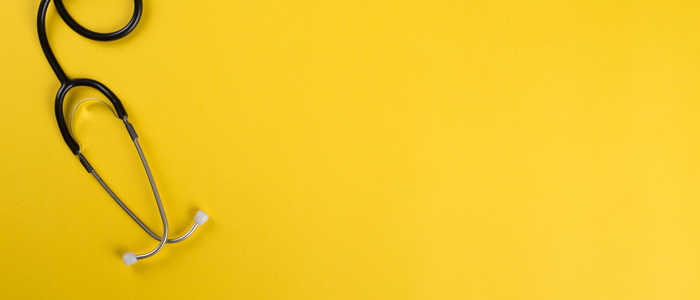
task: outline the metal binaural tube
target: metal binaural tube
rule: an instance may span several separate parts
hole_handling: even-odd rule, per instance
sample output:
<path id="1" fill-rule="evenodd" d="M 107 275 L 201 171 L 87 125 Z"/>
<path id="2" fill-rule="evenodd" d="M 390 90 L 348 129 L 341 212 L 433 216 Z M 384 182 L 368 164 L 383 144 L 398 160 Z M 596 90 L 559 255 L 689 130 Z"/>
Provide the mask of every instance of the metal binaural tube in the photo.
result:
<path id="1" fill-rule="evenodd" d="M 138 138 L 134 138 L 133 141 L 136 147 L 148 177 L 152 190 L 154 194 L 161 218 L 163 225 L 163 231 L 162 238 L 158 246 L 154 249 L 149 252 L 142 254 L 136 256 L 137 259 L 142 259 L 147 258 L 155 254 L 160 251 L 166 242 L 168 234 L 169 229 L 166 215 L 156 186 L 154 180 L 147 162 L 139 143 L 138 142 Z M 124 122 L 128 123 L 126 117 L 123 118 Z"/>
<path id="2" fill-rule="evenodd" d="M 161 241 L 161 237 L 157 235 L 140 220 L 113 192 L 97 173 L 93 168 L 92 174 L 95 178 L 100 184 L 115 201 L 137 224 L 148 234 L 157 241 Z M 167 239 L 165 243 L 177 243 L 182 241 L 186 239 L 192 235 L 199 225 L 195 223 L 193 223 L 189 230 L 186 233 L 179 237 L 171 239 Z"/>

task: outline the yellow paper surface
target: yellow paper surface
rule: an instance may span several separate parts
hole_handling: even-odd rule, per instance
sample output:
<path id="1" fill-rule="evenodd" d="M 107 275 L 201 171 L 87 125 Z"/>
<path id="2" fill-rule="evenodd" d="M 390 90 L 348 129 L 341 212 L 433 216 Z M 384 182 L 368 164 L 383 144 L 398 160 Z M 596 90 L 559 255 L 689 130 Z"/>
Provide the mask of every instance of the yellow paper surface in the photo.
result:
<path id="1" fill-rule="evenodd" d="M 39 1 L 4 1 L 0 6 L 0 115 L 0 199 L 0 298 L 7 299 L 623 299 L 700 299 L 700 3 L 691 1 L 145 1 L 143 19 L 131 36 L 108 44 L 83 38 L 66 26 L 51 4 L 46 25 L 50 43 L 68 76 L 98 79 L 121 97 L 152 168 L 175 237 L 187 230 L 198 208 L 212 216 L 187 242 L 167 246 L 157 255 L 127 268 L 120 260 L 124 252 L 147 252 L 158 244 L 136 226 L 80 164 L 62 140 L 54 116 L 54 96 L 60 85 L 43 55 L 37 37 L 36 18 Z M 78 109 L 75 128 L 86 157 L 134 212 L 159 234 L 162 230 L 148 181 L 122 123 L 102 105 L 88 104 Z M 126 0 L 64 0 L 69 12 L 85 27 L 102 32 L 119 29 L 130 17 L 134 4 Z M 100 95 L 89 89 L 77 89 L 69 94 L 66 114 L 79 99 Z"/>

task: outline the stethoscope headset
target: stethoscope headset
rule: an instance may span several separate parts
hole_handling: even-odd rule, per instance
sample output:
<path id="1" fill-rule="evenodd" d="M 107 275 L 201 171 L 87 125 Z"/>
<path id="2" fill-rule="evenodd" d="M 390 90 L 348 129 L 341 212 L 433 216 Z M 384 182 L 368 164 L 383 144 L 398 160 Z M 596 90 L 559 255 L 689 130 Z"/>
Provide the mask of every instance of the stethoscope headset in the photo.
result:
<path id="1" fill-rule="evenodd" d="M 86 170 L 91 174 L 126 213 L 149 235 L 160 242 L 156 248 L 144 254 L 127 253 L 123 255 L 123 261 L 125 265 L 131 265 L 142 259 L 153 256 L 161 250 L 165 243 L 176 243 L 187 239 L 197 228 L 208 220 L 208 215 L 201 210 L 196 213 L 194 223 L 184 235 L 173 239 L 168 239 L 169 227 L 160 197 L 151 172 L 138 140 L 138 136 L 133 126 L 128 120 L 128 116 L 124 107 L 118 97 L 108 88 L 103 84 L 95 80 L 82 78 L 71 79 L 63 71 L 52 51 L 47 38 L 45 23 L 46 14 L 51 0 L 42 0 L 39 8 L 37 22 L 39 40 L 44 53 L 51 67 L 59 80 L 61 85 L 56 95 L 55 106 L 55 112 L 58 125 L 63 138 L 73 154 L 77 157 Z M 124 122 L 128 133 L 137 150 L 149 180 L 159 211 L 163 226 L 162 238 L 151 231 L 114 193 L 100 177 L 81 152 L 81 148 L 73 131 L 73 117 L 79 105 L 85 101 L 96 100 L 101 102 L 109 107 L 106 103 L 100 100 L 91 98 L 82 100 L 75 106 L 71 115 L 70 131 L 65 119 L 63 106 L 65 97 L 70 90 L 81 86 L 94 88 L 103 94 L 111 103 L 114 108 L 113 112 L 115 116 Z M 80 25 L 70 16 L 61 0 L 54 0 L 56 10 L 65 23 L 73 30 L 84 37 L 98 41 L 112 41 L 120 39 L 132 32 L 139 22 L 143 9 L 142 0 L 134 0 L 134 13 L 129 23 L 120 30 L 110 33 L 98 33 L 87 29 Z"/>

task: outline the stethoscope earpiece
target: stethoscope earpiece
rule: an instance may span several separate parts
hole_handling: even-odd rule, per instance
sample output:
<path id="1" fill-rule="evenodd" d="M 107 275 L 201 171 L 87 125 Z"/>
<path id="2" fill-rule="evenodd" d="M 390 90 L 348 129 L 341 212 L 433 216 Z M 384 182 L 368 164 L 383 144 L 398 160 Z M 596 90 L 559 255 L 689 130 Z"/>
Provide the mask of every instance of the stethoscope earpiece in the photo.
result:
<path id="1" fill-rule="evenodd" d="M 199 210 L 196 214 L 194 220 L 195 223 L 200 226 L 204 224 L 209 218 L 208 214 L 201 210 Z"/>
<path id="2" fill-rule="evenodd" d="M 123 263 L 127 266 L 135 264 L 138 260 L 135 253 L 132 253 L 128 252 L 130 253 L 125 253 L 123 256 Z"/>

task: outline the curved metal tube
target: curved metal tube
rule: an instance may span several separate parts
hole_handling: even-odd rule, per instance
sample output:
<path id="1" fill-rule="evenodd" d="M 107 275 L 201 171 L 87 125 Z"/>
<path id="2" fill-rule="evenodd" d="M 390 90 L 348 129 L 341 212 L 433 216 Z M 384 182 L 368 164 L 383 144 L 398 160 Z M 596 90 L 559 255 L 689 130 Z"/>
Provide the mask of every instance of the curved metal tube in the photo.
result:
<path id="1" fill-rule="evenodd" d="M 157 241 L 161 241 L 163 239 L 157 235 L 149 228 L 127 207 L 114 193 L 101 178 L 94 169 L 91 173 L 100 184 L 108 193 L 115 201 L 136 223 L 148 234 Z M 199 225 L 195 223 L 193 223 L 189 230 L 181 236 L 173 239 L 167 239 L 165 243 L 177 243 L 182 241 L 186 239 L 193 234 Z"/>
<path id="2" fill-rule="evenodd" d="M 159 244 L 156 248 L 149 252 L 142 254 L 136 256 L 137 259 L 142 259 L 147 258 L 155 254 L 162 249 L 166 241 L 169 232 L 169 228 L 167 220 L 161 200 L 159 194 L 149 167 L 142 150 L 138 142 L 138 137 L 134 137 L 133 141 L 136 147 L 145 169 L 153 192 L 155 197 L 163 225 L 163 233 L 162 238 Z M 128 123 L 126 117 L 125 117 L 123 122 Z"/>
<path id="3" fill-rule="evenodd" d="M 97 173 L 93 168 L 92 174 L 95 178 L 105 190 L 114 200 L 141 228 L 149 235 L 156 240 L 160 242 L 162 238 L 151 231 L 151 229 L 145 224 L 121 201 L 107 185 Z M 173 239 L 169 239 L 165 240 L 166 243 L 171 244 L 181 242 L 185 240 L 192 235 L 199 225 L 195 222 L 186 233 L 179 237 Z"/>

